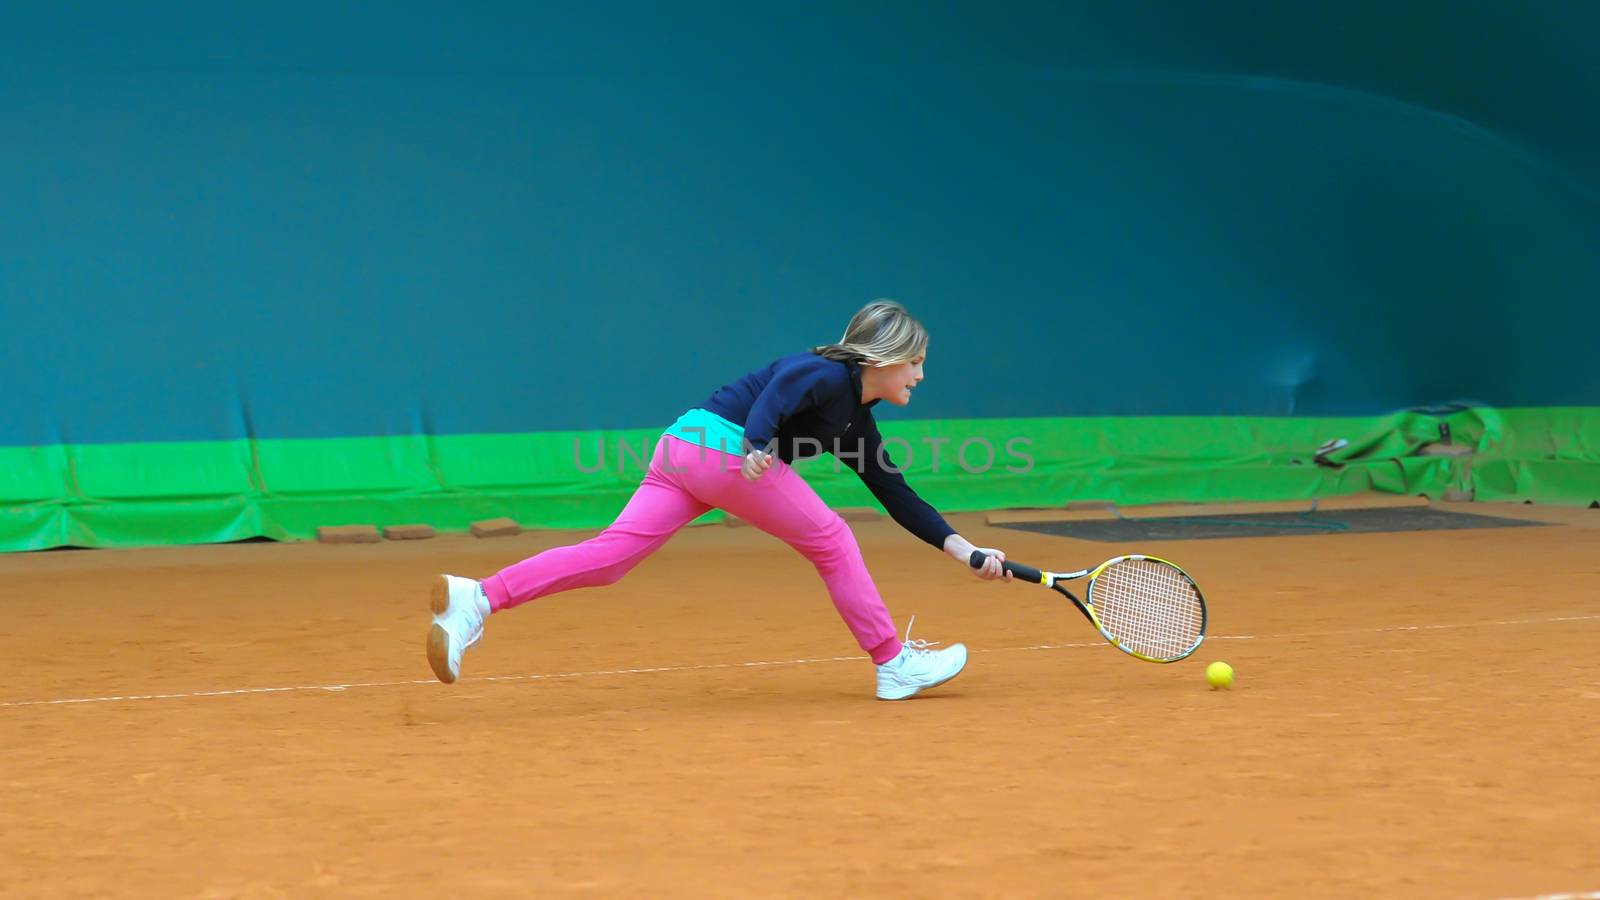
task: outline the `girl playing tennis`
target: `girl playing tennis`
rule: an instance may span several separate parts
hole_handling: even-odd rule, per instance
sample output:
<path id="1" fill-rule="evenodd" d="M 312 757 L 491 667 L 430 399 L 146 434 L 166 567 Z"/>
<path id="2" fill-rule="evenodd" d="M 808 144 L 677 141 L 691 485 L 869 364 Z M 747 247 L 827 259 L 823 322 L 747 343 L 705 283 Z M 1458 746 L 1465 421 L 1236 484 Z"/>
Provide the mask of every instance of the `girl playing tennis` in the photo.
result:
<path id="1" fill-rule="evenodd" d="M 839 342 L 784 357 L 718 390 L 702 405 L 683 414 L 660 438 L 642 483 L 614 523 L 591 540 L 542 552 L 481 581 L 450 575 L 440 576 L 432 592 L 433 623 L 426 643 L 429 662 L 440 682 L 457 681 L 463 652 L 481 639 L 486 617 L 552 593 L 615 583 L 690 521 L 717 507 L 787 542 L 815 565 L 840 616 L 877 667 L 877 697 L 887 700 L 906 699 L 957 676 L 968 659 L 964 644 L 933 651 L 927 641 L 898 638 L 890 615 L 873 582 L 851 530 L 788 464 L 827 451 L 851 466 L 896 522 L 983 579 L 1010 580 L 1001 550 L 974 547 L 911 489 L 885 452 L 871 409 L 880 399 L 904 407 L 922 378 L 929 334 L 897 303 L 877 300 L 857 312 Z M 980 569 L 968 568 L 975 548 L 989 555 Z"/>

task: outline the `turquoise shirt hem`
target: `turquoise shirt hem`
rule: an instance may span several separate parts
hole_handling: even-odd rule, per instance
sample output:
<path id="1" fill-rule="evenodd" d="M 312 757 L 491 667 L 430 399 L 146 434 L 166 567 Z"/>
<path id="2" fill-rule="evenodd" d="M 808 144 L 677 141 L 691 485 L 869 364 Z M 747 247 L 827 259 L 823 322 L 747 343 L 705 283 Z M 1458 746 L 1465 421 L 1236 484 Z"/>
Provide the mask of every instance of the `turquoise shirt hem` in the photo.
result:
<path id="1" fill-rule="evenodd" d="M 672 425 L 667 428 L 664 434 L 705 448 L 742 457 L 744 451 L 745 431 L 743 427 L 703 408 L 694 408 L 686 412 Z"/>

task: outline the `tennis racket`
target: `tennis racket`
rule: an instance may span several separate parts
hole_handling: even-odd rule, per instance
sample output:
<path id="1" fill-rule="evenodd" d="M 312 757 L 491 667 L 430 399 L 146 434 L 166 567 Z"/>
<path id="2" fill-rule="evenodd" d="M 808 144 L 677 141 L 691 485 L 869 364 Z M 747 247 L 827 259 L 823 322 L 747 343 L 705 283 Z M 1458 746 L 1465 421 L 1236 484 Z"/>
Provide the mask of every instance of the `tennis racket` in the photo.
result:
<path id="1" fill-rule="evenodd" d="M 1069 598 L 1108 642 L 1129 655 L 1148 662 L 1167 663 L 1179 661 L 1191 655 L 1203 643 L 1207 622 L 1206 606 L 1201 591 L 1190 576 L 1170 561 L 1143 555 L 1126 555 L 1107 560 L 1095 568 L 1065 573 L 1046 572 L 1007 560 L 1002 564 L 1015 578 L 1046 586 Z M 1087 576 L 1089 580 L 1082 601 L 1061 583 Z M 988 557 L 981 551 L 974 551 L 968 563 L 974 568 L 980 567 Z"/>

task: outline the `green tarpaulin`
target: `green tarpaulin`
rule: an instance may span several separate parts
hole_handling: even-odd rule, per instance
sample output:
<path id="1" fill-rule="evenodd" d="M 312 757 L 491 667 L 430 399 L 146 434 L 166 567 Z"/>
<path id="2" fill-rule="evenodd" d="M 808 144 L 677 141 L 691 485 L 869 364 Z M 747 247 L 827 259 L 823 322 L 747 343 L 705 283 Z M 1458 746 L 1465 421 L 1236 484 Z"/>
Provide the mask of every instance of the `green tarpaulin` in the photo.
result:
<path id="1" fill-rule="evenodd" d="M 0 551 L 34 550 L 60 546 L 108 547 L 219 542 L 262 536 L 283 540 L 309 539 L 322 525 L 428 523 L 442 530 L 464 530 L 474 520 L 507 515 L 529 527 L 590 528 L 606 525 L 630 496 L 659 429 L 625 431 L 0 447 Z M 1442 415 L 1408 412 L 1373 418 L 1168 417 L 933 420 L 884 423 L 889 449 L 919 492 L 943 511 L 1055 505 L 1084 498 L 1130 504 L 1170 501 L 1285 500 L 1372 491 L 1438 497 L 1448 490 L 1473 491 L 1478 499 L 1587 505 L 1600 499 L 1600 407 L 1469 409 Z M 836 505 L 874 505 L 855 475 L 826 455 L 799 466 L 824 499 Z M 1474 452 L 1463 456 L 1418 455 L 1420 447 L 1440 440 L 1440 423 Z M 1334 438 L 1348 443 L 1318 462 L 1315 449 Z"/>

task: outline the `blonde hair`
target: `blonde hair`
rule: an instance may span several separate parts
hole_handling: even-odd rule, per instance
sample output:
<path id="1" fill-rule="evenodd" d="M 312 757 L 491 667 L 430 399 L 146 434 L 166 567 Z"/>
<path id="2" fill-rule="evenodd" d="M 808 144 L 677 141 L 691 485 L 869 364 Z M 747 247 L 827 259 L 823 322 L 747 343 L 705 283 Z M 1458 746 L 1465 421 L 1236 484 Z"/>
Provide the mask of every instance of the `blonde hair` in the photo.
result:
<path id="1" fill-rule="evenodd" d="M 876 300 L 866 305 L 854 315 L 839 342 L 812 348 L 813 352 L 826 358 L 853 364 L 868 364 L 878 367 L 909 361 L 925 354 L 928 342 L 928 334 L 924 326 L 914 318 L 898 303 L 888 300 Z"/>

